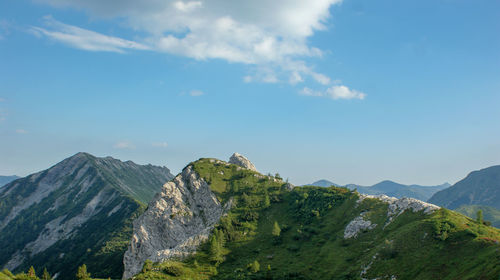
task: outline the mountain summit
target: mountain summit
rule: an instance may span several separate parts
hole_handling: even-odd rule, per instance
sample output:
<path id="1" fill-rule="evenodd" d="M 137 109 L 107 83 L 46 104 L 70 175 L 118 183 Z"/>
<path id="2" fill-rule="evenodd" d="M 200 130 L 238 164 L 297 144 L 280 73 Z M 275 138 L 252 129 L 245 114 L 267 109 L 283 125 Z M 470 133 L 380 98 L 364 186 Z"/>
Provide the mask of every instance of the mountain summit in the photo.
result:
<path id="1" fill-rule="evenodd" d="M 77 153 L 48 169 L 11 182 L 0 189 L 0 266 L 16 271 L 25 270 L 32 265 L 39 268 L 44 267 L 60 279 L 72 279 L 77 267 L 83 263 L 87 264 L 93 275 L 117 278 L 123 272 L 122 257 L 131 235 L 132 220 L 143 212 L 147 204 L 164 183 L 173 177 L 168 168 L 149 165 L 138 165 L 130 161 L 125 162 L 109 157 L 101 158 L 85 153 Z"/>
<path id="2" fill-rule="evenodd" d="M 241 166 L 241 167 L 249 169 L 253 171 L 257 171 L 257 170 L 253 163 L 244 156 L 238 153 L 234 153 L 230 158 L 229 163 Z"/>

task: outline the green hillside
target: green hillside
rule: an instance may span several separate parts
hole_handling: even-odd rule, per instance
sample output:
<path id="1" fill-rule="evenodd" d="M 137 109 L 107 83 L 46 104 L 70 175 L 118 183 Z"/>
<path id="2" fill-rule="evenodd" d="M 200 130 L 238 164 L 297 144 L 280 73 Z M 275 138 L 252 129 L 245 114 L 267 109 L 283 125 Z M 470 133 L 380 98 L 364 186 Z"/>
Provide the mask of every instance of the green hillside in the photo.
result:
<path id="1" fill-rule="evenodd" d="M 498 210 L 492 207 L 479 205 L 464 205 L 454 210 L 465 215 L 471 218 L 476 219 L 478 211 L 482 209 L 483 213 L 484 221 L 488 221 L 491 222 L 492 226 L 499 228 L 500 228 L 500 210 Z"/>
<path id="2" fill-rule="evenodd" d="M 442 279 L 497 279 L 500 275 L 500 233 L 498 229 L 480 224 L 469 218 L 453 211 L 441 209 L 429 215 L 419 212 L 406 211 L 388 222 L 388 204 L 376 199 L 367 198 L 358 203 L 359 194 L 344 188 L 298 187 L 290 191 L 281 179 L 267 176 L 233 165 L 215 164 L 208 159 L 202 159 L 193 163 L 194 168 L 210 185 L 221 201 L 234 200 L 235 206 L 220 221 L 211 237 L 194 256 L 182 261 L 174 260 L 156 264 L 146 262 L 142 272 L 134 279 L 336 279 Z M 350 222 L 361 216 L 376 226 L 360 231 L 356 237 L 345 238 L 345 229 Z"/>
<path id="3" fill-rule="evenodd" d="M 26 270 L 33 265 L 40 272 L 44 267 L 53 275 L 58 275 L 57 279 L 73 279 L 78 266 L 86 263 L 93 275 L 119 278 L 123 271 L 122 258 L 132 235 L 132 221 L 143 212 L 149 199 L 160 190 L 162 185 L 173 177 L 167 168 L 137 165 L 132 162 L 124 162 L 111 158 L 98 158 L 85 153 L 78 153 L 48 169 L 15 181 L 0 189 L 0 266 L 17 272 Z"/>

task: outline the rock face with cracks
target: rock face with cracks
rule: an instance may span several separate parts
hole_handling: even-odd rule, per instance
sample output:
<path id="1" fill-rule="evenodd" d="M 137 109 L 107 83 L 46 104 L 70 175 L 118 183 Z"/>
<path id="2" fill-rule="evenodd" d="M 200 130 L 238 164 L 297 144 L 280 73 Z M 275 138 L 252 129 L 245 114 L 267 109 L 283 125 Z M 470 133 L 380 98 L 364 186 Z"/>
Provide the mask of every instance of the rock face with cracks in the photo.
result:
<path id="1" fill-rule="evenodd" d="M 232 203 L 230 199 L 226 205 L 221 205 L 207 183 L 194 171 L 192 166 L 188 166 L 173 180 L 165 184 L 162 190 L 150 203 L 146 212 L 134 221 L 134 228 L 132 240 L 127 251 L 124 256 L 124 272 L 123 279 L 128 279 L 140 272 L 145 261 L 150 260 L 154 262 L 158 262 L 173 258 L 183 258 L 195 252 L 198 246 L 204 241 L 208 239 L 210 233 L 223 214 L 229 210 Z"/>

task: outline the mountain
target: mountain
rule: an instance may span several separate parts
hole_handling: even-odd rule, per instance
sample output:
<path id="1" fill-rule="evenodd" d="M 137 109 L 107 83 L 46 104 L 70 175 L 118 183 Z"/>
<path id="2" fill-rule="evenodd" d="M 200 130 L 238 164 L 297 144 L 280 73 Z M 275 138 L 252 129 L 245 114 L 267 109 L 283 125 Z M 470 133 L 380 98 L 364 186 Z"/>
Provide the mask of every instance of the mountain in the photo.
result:
<path id="1" fill-rule="evenodd" d="M 428 201 L 431 203 L 451 209 L 455 209 L 463 205 L 479 205 L 490 206 L 500 210 L 500 165 L 498 165 L 476 171 L 474 171 L 469 174 L 462 180 L 450 187 L 434 194 Z"/>
<path id="2" fill-rule="evenodd" d="M 371 194 L 373 195 L 384 194 L 388 196 L 400 198 L 405 197 L 409 197 L 425 201 L 431 197 L 435 193 L 440 190 L 444 189 L 450 186 L 447 182 L 441 185 L 435 186 L 406 185 L 400 184 L 392 181 L 386 180 L 372 186 L 368 187 L 356 186 L 358 192 L 365 194 Z M 349 187 L 353 190 L 353 184 Z"/>
<path id="3" fill-rule="evenodd" d="M 130 161 L 123 162 L 110 157 L 98 158 L 86 153 L 78 153 L 48 169 L 14 181 L 0 189 L 0 266 L 15 271 L 25 271 L 31 264 L 40 271 L 44 267 L 59 279 L 73 279 L 78 266 L 85 262 L 93 276 L 120 277 L 123 271 L 122 259 L 132 232 L 132 221 L 145 210 L 146 205 L 161 188 L 163 184 L 173 178 L 168 168 L 149 165 L 138 165 Z"/>
<path id="4" fill-rule="evenodd" d="M 336 186 L 340 186 L 328 180 L 322 179 L 323 180 L 319 180 L 309 185 L 311 185 L 312 186 L 325 187 Z"/>
<path id="5" fill-rule="evenodd" d="M 397 198 L 408 197 L 417 199 L 425 201 L 430 198 L 433 194 L 450 186 L 450 184 L 446 183 L 436 186 L 405 185 L 397 183 L 392 181 L 386 180 L 372 186 L 361 186 L 353 184 L 349 184 L 344 186 L 352 190 L 356 189 L 360 193 L 364 194 L 377 195 L 384 194 L 388 196 Z M 327 180 L 320 180 L 309 185 L 313 186 L 328 187 L 332 185 L 337 186 L 341 186 Z"/>
<path id="6" fill-rule="evenodd" d="M 21 177 L 19 177 L 14 175 L 12 176 L 0 176 L 0 188 L 5 185 L 19 178 Z"/>
<path id="7" fill-rule="evenodd" d="M 479 223 L 459 213 L 411 198 L 393 198 L 382 195 L 378 196 L 364 195 L 346 188 L 305 186 L 295 187 L 277 177 L 263 175 L 244 166 L 229 163 L 216 159 L 204 158 L 191 163 L 173 180 L 166 184 L 150 203 L 147 211 L 134 221 L 132 240 L 124 257 L 125 270 L 123 278 L 127 279 L 135 275 L 134 280 L 159 279 L 421 279 L 497 279 L 500 275 L 500 230 Z"/>
<path id="8" fill-rule="evenodd" d="M 454 210 L 465 215 L 473 219 L 477 219 L 477 214 L 479 210 L 482 210 L 483 212 L 484 221 L 488 221 L 491 222 L 492 226 L 499 228 L 500 228 L 500 210 L 496 209 L 492 207 L 479 205 L 464 205 Z"/>

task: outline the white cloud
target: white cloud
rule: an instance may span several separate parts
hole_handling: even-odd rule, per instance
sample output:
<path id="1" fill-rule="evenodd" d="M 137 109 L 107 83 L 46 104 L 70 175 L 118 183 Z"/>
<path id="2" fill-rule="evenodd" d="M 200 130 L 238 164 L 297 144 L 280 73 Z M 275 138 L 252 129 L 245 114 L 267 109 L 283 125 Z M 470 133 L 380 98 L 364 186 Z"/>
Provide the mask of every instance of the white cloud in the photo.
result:
<path id="1" fill-rule="evenodd" d="M 168 147 L 168 143 L 166 142 L 156 142 L 152 143 L 152 146 L 155 147 L 164 148 Z"/>
<path id="2" fill-rule="evenodd" d="M 125 141 L 121 141 L 116 143 L 113 145 L 113 148 L 118 149 L 135 149 L 135 144 L 134 146 L 131 142 Z"/>
<path id="3" fill-rule="evenodd" d="M 129 49 L 150 50 L 183 56 L 198 60 L 219 59 L 234 63 L 241 63 L 256 67 L 256 74 L 244 78 L 245 82 L 254 81 L 272 83 L 287 80 L 292 84 L 303 82 L 307 77 L 323 85 L 328 85 L 331 80 L 328 76 L 314 71 L 303 60 L 309 57 L 320 57 L 323 53 L 318 49 L 308 45 L 308 38 L 318 31 L 327 29 L 325 24 L 330 17 L 330 6 L 343 2 L 340 0 L 316 0 L 312 1 L 296 0 L 261 0 L 247 1 L 207 0 L 191 1 L 169 0 L 162 1 L 154 0 L 144 0 L 139 3 L 134 0 L 36 0 L 58 7 L 68 7 L 87 11 L 93 18 L 116 19 L 123 25 L 143 35 L 137 42 L 105 35 L 92 31 L 58 22 L 49 17 L 46 21 L 47 28 L 33 27 L 33 31 L 38 35 L 43 35 L 77 48 L 93 51 L 105 51 L 122 52 Z M 260 71 L 269 68 L 274 69 L 274 74 Z"/>
<path id="4" fill-rule="evenodd" d="M 366 94 L 355 90 L 349 89 L 348 87 L 341 85 L 334 85 L 323 92 L 321 91 L 313 90 L 305 86 L 299 93 L 299 94 L 307 96 L 322 97 L 327 97 L 335 100 L 342 99 L 356 99 L 363 100 L 366 96 Z"/>
<path id="5" fill-rule="evenodd" d="M 296 83 L 300 83 L 304 81 L 301 75 L 296 71 L 295 71 L 293 72 L 292 72 L 289 79 L 289 83 L 293 85 L 298 84 Z"/>
<path id="6" fill-rule="evenodd" d="M 23 129 L 17 129 L 15 132 L 18 134 L 26 134 L 29 132 Z"/>
<path id="7" fill-rule="evenodd" d="M 123 53 L 126 49 L 146 50 L 150 48 L 147 46 L 139 43 L 115 37 L 104 35 L 96 32 L 65 24 L 54 19 L 50 16 L 46 16 L 44 19 L 45 24 L 53 30 L 37 27 L 31 27 L 30 31 L 37 36 L 46 36 L 52 39 L 82 50 L 93 51 L 105 51 Z"/>
<path id="8" fill-rule="evenodd" d="M 4 98 L 0 98 L 0 102 L 4 102 L 6 100 Z"/>
<path id="9" fill-rule="evenodd" d="M 190 96 L 195 96 L 195 97 L 199 96 L 204 95 L 204 92 L 199 90 L 191 90 L 189 93 Z"/>
<path id="10" fill-rule="evenodd" d="M 326 90 L 326 93 L 330 98 L 335 99 L 358 99 L 363 100 L 366 96 L 366 94 L 355 90 L 352 90 L 345 86 L 341 85 L 340 86 L 336 85 L 331 87 Z"/>

